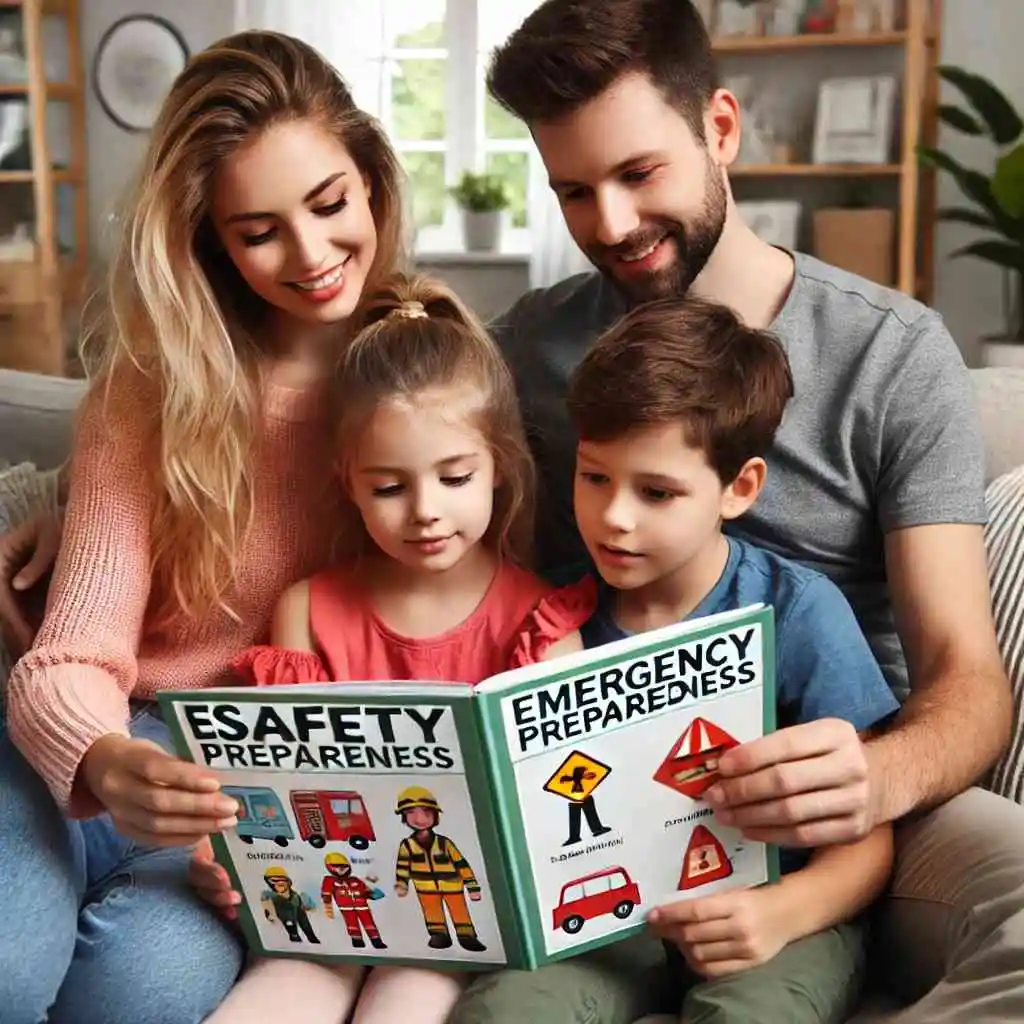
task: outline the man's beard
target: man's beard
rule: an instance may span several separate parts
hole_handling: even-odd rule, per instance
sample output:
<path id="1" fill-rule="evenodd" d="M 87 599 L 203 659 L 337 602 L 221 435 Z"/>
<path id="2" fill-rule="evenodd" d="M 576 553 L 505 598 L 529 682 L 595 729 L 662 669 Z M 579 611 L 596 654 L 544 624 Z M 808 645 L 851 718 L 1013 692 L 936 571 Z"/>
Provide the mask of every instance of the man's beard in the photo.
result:
<path id="1" fill-rule="evenodd" d="M 726 219 L 726 190 L 719 173 L 709 166 L 706 182 L 706 195 L 699 214 L 687 226 L 678 221 L 666 219 L 644 225 L 615 247 L 591 246 L 586 253 L 591 262 L 634 304 L 686 294 L 709 260 L 719 242 Z M 676 250 L 669 265 L 650 274 L 623 279 L 615 275 L 608 263 L 619 256 L 641 252 L 663 239 Z"/>

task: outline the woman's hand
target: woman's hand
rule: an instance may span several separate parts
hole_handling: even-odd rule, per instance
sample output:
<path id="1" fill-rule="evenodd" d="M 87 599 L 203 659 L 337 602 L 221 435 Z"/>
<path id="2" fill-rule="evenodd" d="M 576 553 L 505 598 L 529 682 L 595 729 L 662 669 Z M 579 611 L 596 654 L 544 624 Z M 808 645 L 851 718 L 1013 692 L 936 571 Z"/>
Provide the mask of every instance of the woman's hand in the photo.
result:
<path id="1" fill-rule="evenodd" d="M 52 567 L 60 547 L 62 524 L 57 513 L 45 512 L 27 521 L 0 537 L 0 629 L 14 657 L 19 657 L 31 646 L 37 627 L 30 619 L 23 606 L 23 594 L 38 583 Z"/>
<path id="2" fill-rule="evenodd" d="M 122 834 L 149 846 L 189 846 L 201 841 L 211 833 L 237 825 L 237 802 L 221 793 L 218 779 L 199 766 L 172 756 L 155 743 L 111 733 L 95 741 L 83 759 L 80 771 L 84 782 L 110 813 L 117 830 Z"/>
<path id="3" fill-rule="evenodd" d="M 226 870 L 216 862 L 209 838 L 205 836 L 197 845 L 189 864 L 189 881 L 203 900 L 220 911 L 229 920 L 234 920 L 238 917 L 236 906 L 241 903 L 241 895 L 231 888 L 230 878 Z M 333 916 L 333 906 L 328 912 L 328 916 Z"/>

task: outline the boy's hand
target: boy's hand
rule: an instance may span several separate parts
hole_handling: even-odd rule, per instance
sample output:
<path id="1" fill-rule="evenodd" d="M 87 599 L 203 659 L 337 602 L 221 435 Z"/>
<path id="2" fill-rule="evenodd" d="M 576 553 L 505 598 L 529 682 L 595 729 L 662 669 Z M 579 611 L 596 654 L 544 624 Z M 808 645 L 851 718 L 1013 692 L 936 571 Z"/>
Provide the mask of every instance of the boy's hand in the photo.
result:
<path id="1" fill-rule="evenodd" d="M 791 940 L 784 911 L 772 886 L 719 893 L 700 899 L 686 900 L 656 908 L 648 916 L 648 922 L 659 937 L 672 942 L 679 948 L 690 967 L 704 977 L 715 978 L 739 972 L 769 961 Z"/>
<path id="2" fill-rule="evenodd" d="M 221 911 L 224 917 L 230 921 L 238 918 L 236 906 L 241 903 L 241 895 L 231 888 L 230 878 L 226 870 L 216 862 L 211 844 L 207 835 L 198 843 L 189 864 L 189 881 L 204 901 Z"/>
<path id="3" fill-rule="evenodd" d="M 109 734 L 95 741 L 84 757 L 80 769 L 84 782 L 109 812 L 118 832 L 149 846 L 190 846 L 202 840 L 210 833 L 237 825 L 235 801 L 220 793 L 218 779 L 199 766 L 174 757 L 151 741 Z"/>

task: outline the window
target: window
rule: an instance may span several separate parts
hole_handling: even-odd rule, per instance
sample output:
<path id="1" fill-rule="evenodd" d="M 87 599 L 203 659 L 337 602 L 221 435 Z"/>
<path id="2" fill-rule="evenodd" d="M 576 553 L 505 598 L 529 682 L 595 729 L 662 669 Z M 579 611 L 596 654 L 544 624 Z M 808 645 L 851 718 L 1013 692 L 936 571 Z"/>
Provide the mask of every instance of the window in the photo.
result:
<path id="1" fill-rule="evenodd" d="M 466 170 L 495 173 L 504 180 L 512 201 L 502 241 L 505 250 L 526 252 L 528 248 L 529 172 L 533 145 L 526 127 L 487 96 L 485 78 L 490 52 L 511 33 L 540 0 L 375 0 L 377 11 L 362 19 L 364 29 L 372 19 L 376 36 L 376 54 L 372 43 L 360 43 L 366 63 L 354 72 L 350 53 L 329 54 L 352 85 L 358 102 L 380 118 L 404 164 L 409 178 L 410 212 L 417 230 L 417 250 L 433 252 L 456 251 L 462 247 L 460 220 L 448 190 Z"/>

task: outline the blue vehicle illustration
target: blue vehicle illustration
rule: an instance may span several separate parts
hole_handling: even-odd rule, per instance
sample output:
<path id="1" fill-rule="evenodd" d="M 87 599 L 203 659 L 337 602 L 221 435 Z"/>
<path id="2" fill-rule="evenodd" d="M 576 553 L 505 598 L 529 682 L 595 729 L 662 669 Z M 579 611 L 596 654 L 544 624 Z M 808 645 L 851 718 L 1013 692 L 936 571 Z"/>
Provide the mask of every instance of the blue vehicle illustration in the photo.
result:
<path id="1" fill-rule="evenodd" d="M 272 841 L 280 847 L 286 847 L 294 835 L 283 804 L 274 790 L 268 787 L 254 787 L 224 786 L 222 792 L 238 802 L 236 833 L 242 841 L 251 845 L 255 839 Z"/>

